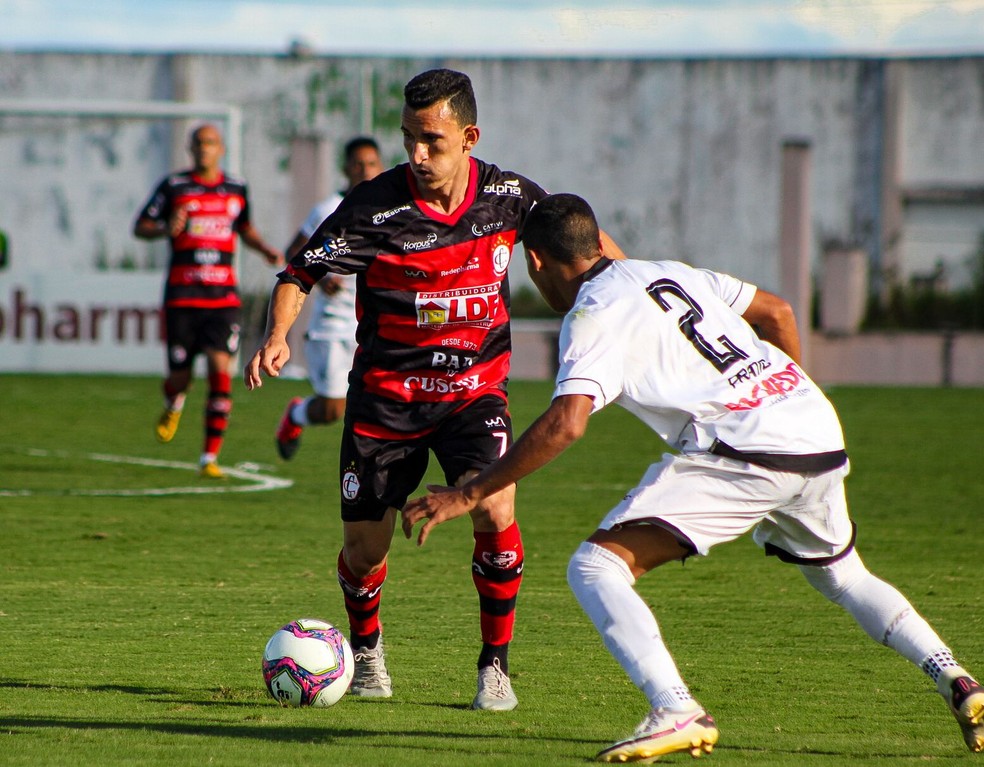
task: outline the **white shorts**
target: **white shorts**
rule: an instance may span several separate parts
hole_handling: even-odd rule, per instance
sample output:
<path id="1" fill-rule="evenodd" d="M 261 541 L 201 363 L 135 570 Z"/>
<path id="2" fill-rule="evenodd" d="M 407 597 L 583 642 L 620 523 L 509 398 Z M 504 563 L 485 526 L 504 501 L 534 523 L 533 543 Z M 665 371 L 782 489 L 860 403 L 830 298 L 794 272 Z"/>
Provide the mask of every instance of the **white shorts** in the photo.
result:
<path id="1" fill-rule="evenodd" d="M 314 391 L 319 396 L 331 399 L 345 399 L 348 388 L 348 375 L 352 366 L 356 343 L 354 338 L 343 340 L 324 340 L 306 339 L 305 344 L 305 352 L 307 363 L 309 380 Z"/>
<path id="2" fill-rule="evenodd" d="M 848 513 L 844 484 L 850 465 L 823 473 L 803 474 L 771 470 L 744 462 L 709 454 L 667 455 L 659 463 L 651 465 L 638 486 L 607 514 L 598 527 L 605 530 L 631 522 L 649 521 L 663 525 L 691 544 L 698 554 L 705 555 L 715 545 L 736 539 L 753 529 L 753 540 L 768 551 L 773 547 L 797 559 L 821 559 L 842 554 L 853 541 L 853 526 Z"/>

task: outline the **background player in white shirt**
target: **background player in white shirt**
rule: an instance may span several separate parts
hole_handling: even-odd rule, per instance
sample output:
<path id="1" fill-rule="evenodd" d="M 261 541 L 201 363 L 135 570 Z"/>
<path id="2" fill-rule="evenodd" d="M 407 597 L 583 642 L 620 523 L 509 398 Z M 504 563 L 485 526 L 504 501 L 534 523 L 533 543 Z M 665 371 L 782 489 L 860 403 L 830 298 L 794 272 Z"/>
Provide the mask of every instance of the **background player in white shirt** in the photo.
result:
<path id="1" fill-rule="evenodd" d="M 309 380 L 315 394 L 304 398 L 294 397 L 288 404 L 276 431 L 276 443 L 280 457 L 290 460 L 298 450 L 304 426 L 326 425 L 343 418 L 348 385 L 348 376 L 356 346 L 356 324 L 355 275 L 328 275 L 321 280 L 313 294 L 313 303 L 305 339 L 305 351 Z M 377 142 L 372 137 L 358 136 L 346 142 L 342 169 L 348 184 L 345 190 L 334 193 L 316 205 L 302 224 L 286 252 L 288 261 L 300 251 L 320 225 L 337 207 L 346 193 L 359 183 L 374 178 L 384 170 Z"/>
<path id="2" fill-rule="evenodd" d="M 930 676 L 955 716 L 971 751 L 984 751 L 984 690 L 954 659 L 950 650 L 900 592 L 868 571 L 854 549 L 854 527 L 848 514 L 843 481 L 849 470 L 839 422 L 831 403 L 798 366 L 799 342 L 792 310 L 783 299 L 733 278 L 669 261 L 610 261 L 602 257 L 595 218 L 587 202 L 573 195 L 552 195 L 537 203 L 522 233 L 530 276 L 553 309 L 566 312 L 560 340 L 560 368 L 551 406 L 500 459 L 464 485 L 409 502 L 403 512 L 403 528 L 409 538 L 416 521 L 425 520 L 417 539 L 422 544 L 434 525 L 467 512 L 476 502 L 547 464 L 584 433 L 590 414 L 615 401 L 638 416 L 679 452 L 656 463 L 571 557 L 567 581 L 609 649 L 650 703 L 651 710 L 632 736 L 600 752 L 599 761 L 635 761 L 677 751 L 710 752 L 719 737 L 715 722 L 692 696 L 662 640 L 656 618 L 632 587 L 638 577 L 664 563 L 706 553 L 713 545 L 736 539 L 749 530 L 767 553 L 798 566 L 812 587 L 847 610 L 873 639 L 894 649 Z"/>

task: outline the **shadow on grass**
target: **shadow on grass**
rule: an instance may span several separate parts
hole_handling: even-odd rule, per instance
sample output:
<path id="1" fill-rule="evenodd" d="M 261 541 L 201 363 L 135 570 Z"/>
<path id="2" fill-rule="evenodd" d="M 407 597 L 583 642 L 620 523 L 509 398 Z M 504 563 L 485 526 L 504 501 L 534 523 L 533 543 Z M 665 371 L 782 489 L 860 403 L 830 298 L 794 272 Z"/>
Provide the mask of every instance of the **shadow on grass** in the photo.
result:
<path id="1" fill-rule="evenodd" d="M 369 739 L 381 746 L 380 738 L 393 738 L 404 748 L 429 749 L 425 745 L 409 746 L 405 738 L 437 738 L 441 740 L 466 743 L 506 741 L 515 742 L 516 732 L 478 732 L 469 726 L 456 733 L 445 726 L 440 730 L 387 729 L 366 727 L 334 727 L 328 722 L 320 726 L 298 725 L 287 722 L 246 724 L 238 722 L 127 721 L 92 718 L 26 715 L 22 716 L 0 716 L 0 731 L 8 735 L 27 734 L 43 730 L 108 731 L 145 731 L 168 735 L 262 740 L 271 742 L 333 744 Z M 197 707 L 230 706 L 262 709 L 272 702 L 265 699 L 252 701 L 218 700 L 191 700 L 172 689 L 118 684 L 88 685 L 51 685 L 0 678 L 0 689 L 51 690 L 121 693 L 152 698 L 154 702 Z M 800 758 L 869 759 L 918 761 L 920 757 L 910 752 L 856 755 L 835 749 L 766 747 L 731 742 L 718 744 L 715 750 L 736 755 L 787 756 Z M 542 736 L 530 735 L 529 742 L 552 741 L 583 745 L 595 750 L 606 743 L 593 738 Z M 471 707 L 464 703 L 404 702 L 389 700 L 388 704 L 394 703 L 464 711 Z M 944 760 L 963 759 L 967 755 L 956 750 L 951 754 L 938 754 L 928 758 Z M 380 705 L 377 701 L 355 699 L 349 705 Z M 213 690 L 216 696 L 227 694 L 222 690 Z M 280 706 L 270 705 L 275 711 Z"/>
<path id="2" fill-rule="evenodd" d="M 297 725 L 286 722 L 270 724 L 158 721 L 132 721 L 60 716 L 0 716 L 0 731 L 13 735 L 48 729 L 63 729 L 85 731 L 150 731 L 165 734 L 257 739 L 268 741 L 330 744 L 350 739 L 382 738 L 389 737 L 400 739 L 411 737 L 448 739 L 472 742 L 477 741 L 516 740 L 513 732 L 493 733 L 466 728 L 460 732 L 442 730 L 391 730 L 344 727 Z M 0 689 L 43 690 L 120 693 L 143 697 L 154 703 L 201 708 L 221 707 L 280 710 L 280 706 L 264 696 L 251 700 L 237 700 L 222 697 L 231 694 L 219 689 L 209 691 L 216 699 L 188 699 L 186 692 L 158 687 L 118 684 L 82 685 L 56 685 L 8 679 L 0 679 Z M 464 703 L 406 702 L 389 699 L 384 703 L 419 706 L 460 711 L 470 710 L 470 705 Z M 532 740 L 554 740 L 598 747 L 599 741 L 591 739 L 546 737 Z M 351 699 L 346 705 L 378 706 L 381 702 L 364 699 Z"/>
<path id="3" fill-rule="evenodd" d="M 171 735 L 203 736 L 242 739 L 249 738 L 267 741 L 332 744 L 346 739 L 428 737 L 468 741 L 497 739 L 514 740 L 514 735 L 508 733 L 476 735 L 472 732 L 464 733 L 400 730 L 387 731 L 362 728 L 333 728 L 328 725 L 319 727 L 307 726 L 298 727 L 287 724 L 249 726 L 241 724 L 222 724 L 202 722 L 131 722 L 63 717 L 20 717 L 0 716 L 0 728 L 8 734 L 27 733 L 42 729 L 65 729 L 81 731 L 115 730 L 150 731 Z"/>

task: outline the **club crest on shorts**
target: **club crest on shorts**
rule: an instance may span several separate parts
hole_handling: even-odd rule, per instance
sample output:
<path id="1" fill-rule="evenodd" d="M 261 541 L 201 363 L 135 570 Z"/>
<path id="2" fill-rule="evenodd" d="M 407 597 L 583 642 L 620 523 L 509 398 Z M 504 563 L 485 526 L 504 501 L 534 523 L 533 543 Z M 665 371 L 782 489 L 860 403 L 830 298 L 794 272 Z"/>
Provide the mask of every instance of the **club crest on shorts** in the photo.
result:
<path id="1" fill-rule="evenodd" d="M 341 482 L 341 488 L 343 497 L 347 500 L 355 500 L 358 495 L 361 486 L 359 478 L 356 472 L 350 468 L 344 472 Z"/>

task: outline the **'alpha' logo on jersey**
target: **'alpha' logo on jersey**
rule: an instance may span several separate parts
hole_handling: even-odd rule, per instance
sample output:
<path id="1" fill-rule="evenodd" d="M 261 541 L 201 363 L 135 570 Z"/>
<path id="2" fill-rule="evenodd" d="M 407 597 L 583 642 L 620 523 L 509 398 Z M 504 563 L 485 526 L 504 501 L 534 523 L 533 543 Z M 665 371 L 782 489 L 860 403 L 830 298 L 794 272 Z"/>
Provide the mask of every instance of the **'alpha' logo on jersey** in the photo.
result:
<path id="1" fill-rule="evenodd" d="M 483 187 L 483 193 L 488 194 L 492 194 L 500 196 L 509 196 L 518 197 L 522 195 L 519 179 L 508 179 L 499 183 L 489 184 Z"/>
<path id="2" fill-rule="evenodd" d="M 405 269 L 404 274 L 407 278 L 414 279 L 419 279 L 428 277 L 426 271 L 418 269 Z"/>
<path id="3" fill-rule="evenodd" d="M 442 325 L 462 324 L 488 328 L 492 325 L 500 304 L 499 285 L 494 284 L 437 292 L 418 292 L 415 301 L 418 327 L 432 327 Z"/>

